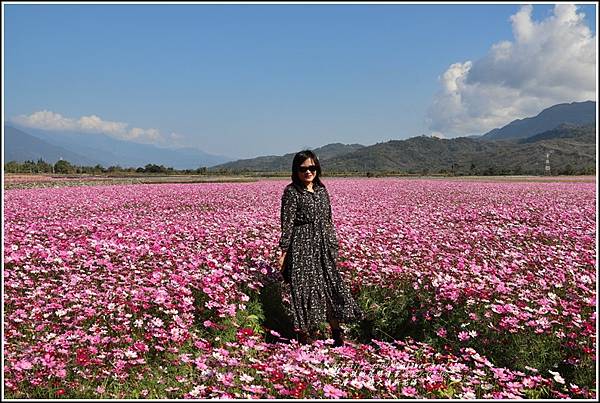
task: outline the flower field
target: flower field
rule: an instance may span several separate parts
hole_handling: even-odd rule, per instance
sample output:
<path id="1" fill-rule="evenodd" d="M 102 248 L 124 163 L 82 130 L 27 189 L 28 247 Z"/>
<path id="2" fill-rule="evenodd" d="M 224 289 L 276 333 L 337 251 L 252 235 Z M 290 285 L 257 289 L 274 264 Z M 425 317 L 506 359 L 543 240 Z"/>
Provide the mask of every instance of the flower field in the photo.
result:
<path id="1" fill-rule="evenodd" d="M 339 245 L 339 268 L 368 317 L 361 323 L 344 324 L 348 341 L 345 347 L 333 347 L 328 335 L 310 345 L 300 345 L 286 334 L 279 306 L 286 303 L 286 289 L 280 286 L 276 251 L 280 234 L 279 211 L 285 180 L 267 180 L 250 183 L 154 184 L 4 190 L 4 397 L 11 398 L 447 398 L 596 398 L 596 183 L 508 182 L 408 179 L 326 179 Z"/>

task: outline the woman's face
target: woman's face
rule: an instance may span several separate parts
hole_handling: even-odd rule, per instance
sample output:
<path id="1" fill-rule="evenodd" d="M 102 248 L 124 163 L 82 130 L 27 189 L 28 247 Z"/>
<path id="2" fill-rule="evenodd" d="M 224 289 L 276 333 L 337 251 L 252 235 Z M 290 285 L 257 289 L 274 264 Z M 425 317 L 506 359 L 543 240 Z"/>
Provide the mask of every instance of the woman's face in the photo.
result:
<path id="1" fill-rule="evenodd" d="M 316 167 L 313 160 L 311 158 L 307 158 L 299 167 L 298 175 L 300 179 L 304 184 L 306 186 L 313 182 L 317 174 L 316 171 Z M 308 169 L 309 167 L 315 170 Z"/>

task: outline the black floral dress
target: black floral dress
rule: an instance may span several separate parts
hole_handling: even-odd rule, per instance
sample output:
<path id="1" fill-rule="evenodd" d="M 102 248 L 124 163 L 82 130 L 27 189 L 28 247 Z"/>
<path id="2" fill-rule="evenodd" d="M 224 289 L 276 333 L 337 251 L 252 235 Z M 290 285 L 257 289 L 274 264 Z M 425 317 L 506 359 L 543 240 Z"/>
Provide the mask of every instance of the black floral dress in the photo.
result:
<path id="1" fill-rule="evenodd" d="M 364 315 L 350 293 L 337 268 L 338 244 L 332 220 L 330 200 L 326 187 L 313 183 L 313 193 L 305 187 L 297 189 L 292 182 L 284 189 L 281 207 L 281 235 L 279 246 L 287 252 L 285 261 L 284 276 L 289 284 L 290 306 L 288 310 L 292 317 L 295 328 L 307 331 L 315 330 L 320 323 L 335 319 L 342 323 L 362 319 Z"/>

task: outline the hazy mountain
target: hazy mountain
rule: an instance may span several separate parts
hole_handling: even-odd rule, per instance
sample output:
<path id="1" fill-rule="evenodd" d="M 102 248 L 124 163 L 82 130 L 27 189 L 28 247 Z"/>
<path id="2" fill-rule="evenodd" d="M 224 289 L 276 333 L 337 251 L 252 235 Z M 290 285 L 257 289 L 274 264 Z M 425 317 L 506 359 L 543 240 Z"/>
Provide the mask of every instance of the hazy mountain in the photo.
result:
<path id="1" fill-rule="evenodd" d="M 93 166 L 101 162 L 87 157 L 58 146 L 49 143 L 13 127 L 5 125 L 3 150 L 4 152 L 4 162 L 15 161 L 23 162 L 27 160 L 36 161 L 41 159 L 49 163 L 54 163 L 60 159 L 66 160 L 77 165 L 82 165 Z"/>
<path id="2" fill-rule="evenodd" d="M 537 116 L 516 120 L 501 128 L 494 129 L 484 134 L 482 138 L 488 140 L 499 140 L 521 138 L 527 138 L 542 132 L 550 130 L 562 124 L 584 125 L 596 122 L 596 102 L 592 101 L 577 102 L 558 104 L 543 110 Z"/>
<path id="3" fill-rule="evenodd" d="M 123 167 L 139 167 L 148 164 L 162 165 L 179 169 L 192 169 L 204 166 L 210 166 L 232 160 L 232 158 L 210 154 L 194 148 L 163 148 L 148 144 L 142 144 L 118 139 L 102 134 L 69 132 L 49 131 L 45 130 L 18 128 L 22 131 L 26 132 L 35 137 L 53 145 L 63 148 L 97 161 L 104 166 L 119 165 Z"/>
<path id="4" fill-rule="evenodd" d="M 210 169 L 214 170 L 226 169 L 231 170 L 265 171 L 267 172 L 276 171 L 287 171 L 291 170 L 291 166 L 295 153 L 289 153 L 282 156 L 265 156 L 249 159 L 244 159 L 217 165 Z M 359 144 L 352 144 L 348 145 L 340 143 L 332 143 L 312 150 L 317 156 L 322 164 L 332 158 L 366 147 Z"/>

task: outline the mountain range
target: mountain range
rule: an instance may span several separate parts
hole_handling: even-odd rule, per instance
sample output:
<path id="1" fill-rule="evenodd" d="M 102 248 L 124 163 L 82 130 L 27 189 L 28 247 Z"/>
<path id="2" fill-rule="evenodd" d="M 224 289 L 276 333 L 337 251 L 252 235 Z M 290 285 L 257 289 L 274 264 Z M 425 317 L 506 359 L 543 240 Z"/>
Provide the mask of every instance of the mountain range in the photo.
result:
<path id="1" fill-rule="evenodd" d="M 551 167 L 556 171 L 565 171 L 570 164 L 570 169 L 579 172 L 595 166 L 596 134 L 595 125 L 581 126 L 565 126 L 538 134 L 535 138 L 489 141 L 463 137 L 452 139 L 445 139 L 423 136 L 401 141 L 391 141 L 374 145 L 346 155 L 341 155 L 326 161 L 327 169 L 332 172 L 349 171 L 361 172 L 370 171 L 388 171 L 425 174 L 429 173 L 482 174 L 544 174 L 546 154 L 551 153 Z"/>
<path id="2" fill-rule="evenodd" d="M 100 163 L 99 161 L 82 155 L 60 146 L 54 145 L 31 135 L 23 131 L 10 126 L 5 126 L 4 135 L 4 161 L 23 161 L 27 160 L 36 161 L 41 159 L 47 162 L 54 162 L 60 159 L 66 160 L 76 165 L 92 166 Z"/>
<path id="3" fill-rule="evenodd" d="M 540 112 L 537 116 L 514 121 L 501 128 L 495 129 L 481 136 L 471 136 L 448 139 L 426 136 L 413 137 L 405 140 L 393 140 L 368 146 L 356 144 L 349 146 L 338 143 L 314 149 L 323 167 L 324 173 L 352 173 L 399 172 L 413 174 L 444 173 L 467 174 L 539 174 L 545 172 L 546 155 L 550 153 L 551 169 L 555 172 L 595 172 L 596 134 L 596 103 L 591 101 L 555 105 Z M 209 170 L 238 172 L 249 171 L 276 172 L 289 171 L 294 153 L 281 156 L 261 157 L 225 163 L 210 168 Z M 334 149 L 334 153 L 322 151 Z"/>
<path id="4" fill-rule="evenodd" d="M 179 169 L 193 169 L 205 166 L 209 166 L 233 160 L 232 158 L 210 154 L 194 148 L 163 148 L 149 144 L 142 144 L 118 139 L 102 134 L 52 131 L 4 125 L 5 133 L 4 161 L 15 161 L 36 160 L 40 158 L 52 164 L 61 158 L 77 165 L 94 165 L 99 164 L 103 166 L 142 167 L 148 164 L 162 165 Z"/>
<path id="5" fill-rule="evenodd" d="M 596 121 L 596 103 L 592 101 L 586 101 L 584 102 L 578 102 L 558 104 L 544 110 L 534 117 L 515 120 L 501 128 L 494 129 L 484 134 L 482 138 L 489 140 L 497 140 L 521 138 L 526 138 L 553 129 L 561 124 L 584 125 Z"/>
<path id="6" fill-rule="evenodd" d="M 342 173 L 389 172 L 425 174 L 443 172 L 461 174 L 538 174 L 544 172 L 546 155 L 550 153 L 552 170 L 558 171 L 595 172 L 596 136 L 596 101 L 559 104 L 545 109 L 535 116 L 517 120 L 481 135 L 447 139 L 425 136 L 420 136 L 370 145 L 333 143 L 313 149 L 323 166 L 324 173 Z M 48 131 L 5 126 L 4 161 L 44 160 L 53 163 L 61 158 L 77 165 L 92 165 L 138 167 L 148 164 L 158 164 L 179 169 L 193 169 L 206 166 L 209 172 L 289 172 L 294 154 L 262 156 L 234 161 L 228 157 L 212 155 L 193 148 L 170 149 L 120 140 L 100 134 Z"/>
<path id="7" fill-rule="evenodd" d="M 218 165 L 210 168 L 210 170 L 224 170 L 267 171 L 277 172 L 280 171 L 287 171 L 291 168 L 291 164 L 295 153 L 289 153 L 282 156 L 264 156 L 248 159 L 243 159 Z M 312 150 L 323 160 L 328 160 L 338 156 L 347 154 L 365 147 L 364 145 L 356 144 L 352 144 L 348 145 L 340 143 L 333 143 Z"/>

